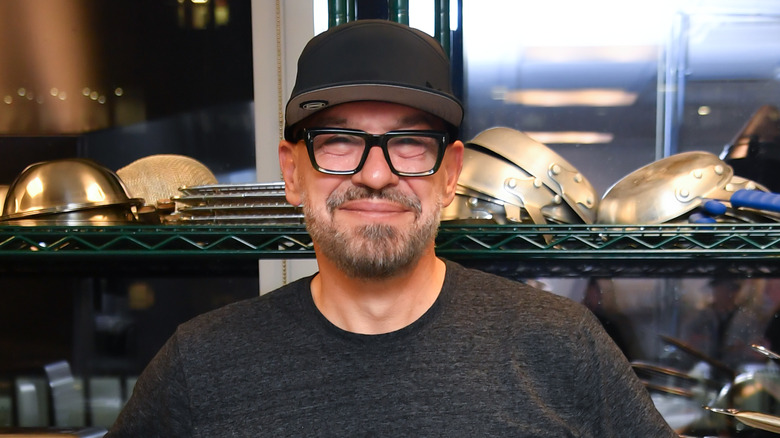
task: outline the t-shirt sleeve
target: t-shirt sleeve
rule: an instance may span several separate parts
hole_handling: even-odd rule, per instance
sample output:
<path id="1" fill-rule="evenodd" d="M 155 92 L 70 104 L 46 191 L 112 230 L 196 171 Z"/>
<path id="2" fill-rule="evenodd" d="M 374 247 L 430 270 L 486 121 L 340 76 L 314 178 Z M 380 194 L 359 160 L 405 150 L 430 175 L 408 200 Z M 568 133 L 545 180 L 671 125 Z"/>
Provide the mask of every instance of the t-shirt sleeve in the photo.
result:
<path id="1" fill-rule="evenodd" d="M 130 399 L 109 431 L 105 438 L 169 437 L 191 437 L 190 405 L 186 378 L 179 355 L 177 334 L 174 334 L 159 351 L 139 377 Z"/>
<path id="2" fill-rule="evenodd" d="M 617 437 L 636 436 L 661 438 L 679 436 L 668 425 L 655 407 L 648 392 L 631 368 L 629 363 L 592 314 L 586 312 L 583 316 L 578 331 L 581 348 L 572 352 L 580 366 L 576 367 L 577 380 L 582 382 L 583 386 L 594 392 L 590 395 L 593 399 L 592 409 L 589 413 L 591 420 L 599 423 L 593 425 L 595 429 L 600 430 L 603 437 Z"/>

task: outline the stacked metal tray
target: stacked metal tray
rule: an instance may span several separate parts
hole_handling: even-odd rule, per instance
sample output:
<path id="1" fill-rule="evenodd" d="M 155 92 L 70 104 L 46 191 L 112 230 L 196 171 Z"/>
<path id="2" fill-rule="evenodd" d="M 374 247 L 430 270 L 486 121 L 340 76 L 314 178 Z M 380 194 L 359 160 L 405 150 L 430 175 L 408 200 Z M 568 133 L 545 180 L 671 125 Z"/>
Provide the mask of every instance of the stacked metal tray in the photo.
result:
<path id="1" fill-rule="evenodd" d="M 179 189 L 182 195 L 173 197 L 176 207 L 173 213 L 164 218 L 164 223 L 177 224 L 221 224 L 228 225 L 251 224 L 275 225 L 284 224 L 303 224 L 303 215 L 301 209 L 288 203 L 285 197 L 284 182 L 272 182 L 269 183 L 219 184 L 183 187 Z"/>

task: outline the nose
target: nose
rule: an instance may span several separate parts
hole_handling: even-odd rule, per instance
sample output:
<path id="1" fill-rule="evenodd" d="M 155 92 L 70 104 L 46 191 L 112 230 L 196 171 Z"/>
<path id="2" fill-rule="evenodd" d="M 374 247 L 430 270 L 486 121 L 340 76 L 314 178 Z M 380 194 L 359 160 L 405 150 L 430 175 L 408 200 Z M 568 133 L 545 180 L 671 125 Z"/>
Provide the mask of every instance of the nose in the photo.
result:
<path id="1" fill-rule="evenodd" d="M 351 176 L 353 183 L 363 185 L 375 189 L 381 189 L 390 185 L 394 185 L 398 183 L 399 177 L 392 172 L 388 164 L 380 147 L 371 147 L 365 162 L 360 171 Z"/>

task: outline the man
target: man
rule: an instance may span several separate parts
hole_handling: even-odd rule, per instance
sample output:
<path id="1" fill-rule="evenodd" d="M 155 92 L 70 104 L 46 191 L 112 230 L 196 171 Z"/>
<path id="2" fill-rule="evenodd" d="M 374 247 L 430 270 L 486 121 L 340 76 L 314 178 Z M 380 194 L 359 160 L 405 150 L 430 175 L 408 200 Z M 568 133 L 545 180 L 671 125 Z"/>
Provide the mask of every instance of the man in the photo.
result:
<path id="1" fill-rule="evenodd" d="M 108 436 L 355 436 L 676 437 L 655 409 L 646 391 L 591 313 L 567 299 L 438 259 L 433 247 L 441 209 L 453 200 L 464 147 L 456 138 L 463 107 L 451 93 L 447 56 L 431 37 L 405 26 L 385 21 L 359 20 L 332 29 L 312 39 L 299 58 L 297 81 L 286 110 L 285 137 L 278 150 L 289 203 L 302 205 L 320 271 L 264 296 L 231 305 L 183 324 L 141 375 L 132 398 Z"/>

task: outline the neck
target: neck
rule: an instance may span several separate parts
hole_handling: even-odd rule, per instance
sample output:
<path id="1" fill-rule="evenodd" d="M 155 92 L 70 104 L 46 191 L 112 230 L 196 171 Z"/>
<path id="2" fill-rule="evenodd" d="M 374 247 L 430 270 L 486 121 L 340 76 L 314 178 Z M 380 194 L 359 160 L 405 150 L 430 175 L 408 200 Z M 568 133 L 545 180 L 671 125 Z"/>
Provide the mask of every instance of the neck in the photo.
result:
<path id="1" fill-rule="evenodd" d="M 354 278 L 345 275 L 326 259 L 318 258 L 319 272 L 311 284 L 313 298 L 316 306 L 329 321 L 343 330 L 364 334 L 379 334 L 392 332 L 407 326 L 418 319 L 432 306 L 439 294 L 444 281 L 445 263 L 436 257 L 432 247 L 409 271 L 397 276 L 384 279 Z"/>

